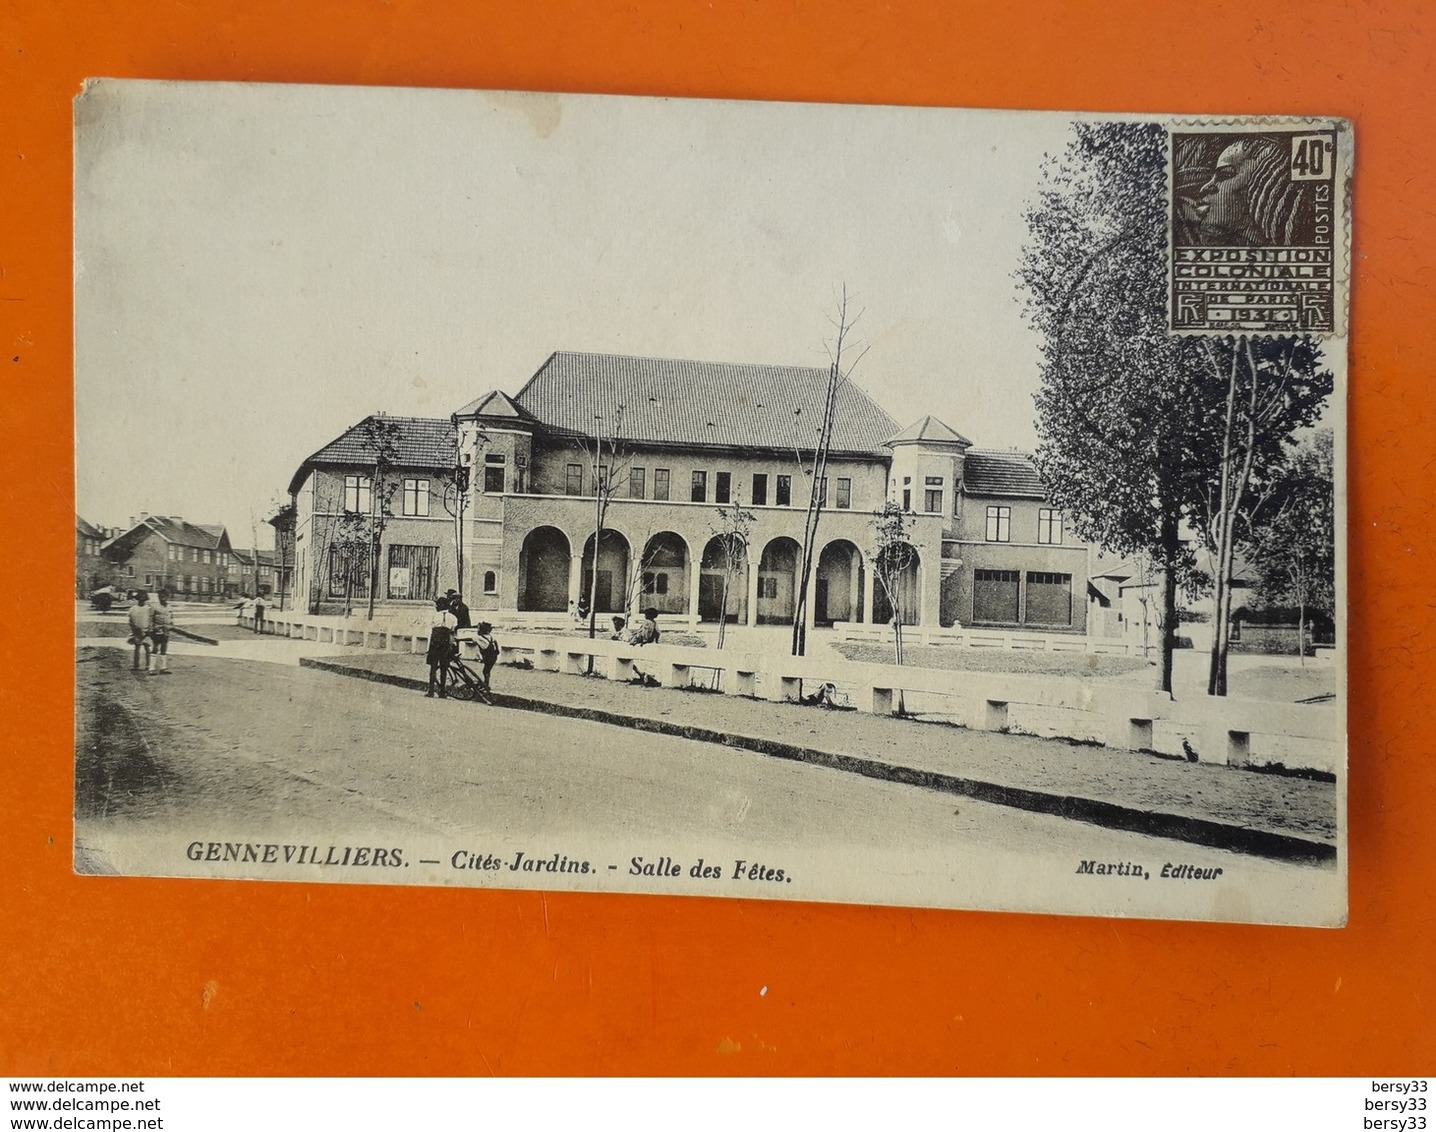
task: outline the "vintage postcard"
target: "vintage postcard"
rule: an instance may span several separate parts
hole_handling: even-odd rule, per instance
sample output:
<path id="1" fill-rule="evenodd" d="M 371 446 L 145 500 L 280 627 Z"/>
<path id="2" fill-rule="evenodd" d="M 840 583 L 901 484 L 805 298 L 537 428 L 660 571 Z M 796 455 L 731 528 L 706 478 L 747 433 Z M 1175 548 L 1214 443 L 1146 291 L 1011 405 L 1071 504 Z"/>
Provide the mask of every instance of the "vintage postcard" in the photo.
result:
<path id="1" fill-rule="evenodd" d="M 1352 129 L 1341 119 L 1207 118 L 728 102 L 536 94 L 93 80 L 75 102 L 76 672 L 75 870 L 87 874 L 663 894 L 1339 926 L 1346 916 L 1344 478 Z"/>

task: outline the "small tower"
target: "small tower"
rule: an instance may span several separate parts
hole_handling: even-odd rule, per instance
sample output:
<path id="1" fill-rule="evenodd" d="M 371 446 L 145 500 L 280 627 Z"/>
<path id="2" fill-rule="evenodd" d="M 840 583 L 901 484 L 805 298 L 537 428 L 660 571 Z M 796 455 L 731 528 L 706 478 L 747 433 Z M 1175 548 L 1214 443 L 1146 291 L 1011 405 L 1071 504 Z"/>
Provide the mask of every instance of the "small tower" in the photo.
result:
<path id="1" fill-rule="evenodd" d="M 472 609 L 497 609 L 502 584 L 500 555 L 502 546 L 492 538 L 478 538 L 477 529 L 480 524 L 503 523 L 505 495 L 528 493 L 532 469 L 534 418 L 502 391 L 490 391 L 452 415 L 456 427 L 460 481 L 467 479 L 466 513 L 472 521 L 464 533 L 464 589 Z"/>
<path id="2" fill-rule="evenodd" d="M 945 533 L 953 527 L 961 491 L 964 455 L 972 442 L 935 417 L 927 415 L 883 443 L 894 452 L 889 477 L 888 498 L 912 513 L 942 514 Z"/>

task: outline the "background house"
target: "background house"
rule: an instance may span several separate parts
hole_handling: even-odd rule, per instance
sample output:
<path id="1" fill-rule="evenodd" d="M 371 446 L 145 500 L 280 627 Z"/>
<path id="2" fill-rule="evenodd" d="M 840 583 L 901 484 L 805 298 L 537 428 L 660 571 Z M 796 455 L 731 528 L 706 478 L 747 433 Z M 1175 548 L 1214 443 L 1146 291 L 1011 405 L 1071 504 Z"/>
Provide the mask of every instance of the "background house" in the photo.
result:
<path id="1" fill-rule="evenodd" d="M 76 538 L 76 596 L 82 598 L 88 597 L 93 590 L 110 583 L 112 579 L 112 568 L 101 552 L 103 544 L 110 537 L 108 532 L 77 515 Z"/>
<path id="2" fill-rule="evenodd" d="M 178 516 L 153 516 L 143 515 L 104 545 L 101 553 L 113 569 L 115 582 L 129 589 L 144 589 L 152 593 L 163 589 L 188 600 L 221 600 L 226 596 L 232 552 L 227 532 L 222 525 L 192 524 Z"/>

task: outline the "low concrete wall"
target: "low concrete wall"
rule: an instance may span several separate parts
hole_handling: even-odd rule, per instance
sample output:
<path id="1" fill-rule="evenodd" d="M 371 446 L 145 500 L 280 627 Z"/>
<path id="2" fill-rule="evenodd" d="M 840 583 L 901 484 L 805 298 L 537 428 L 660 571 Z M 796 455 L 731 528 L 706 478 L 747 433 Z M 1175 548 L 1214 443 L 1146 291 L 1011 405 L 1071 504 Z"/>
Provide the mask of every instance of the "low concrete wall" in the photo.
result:
<path id="1" fill-rule="evenodd" d="M 947 710 L 939 712 L 974 730 L 1018 731 L 1133 750 L 1152 751 L 1238 766 L 1280 761 L 1287 768 L 1339 773 L 1344 763 L 1344 744 L 1332 734 L 1337 716 L 1327 707 L 1205 697 L 1176 702 L 1166 693 L 1075 678 L 933 669 L 661 644 L 638 646 L 614 640 L 526 634 L 500 638 L 501 662 L 528 661 L 541 671 L 596 675 L 626 681 L 641 673 L 670 688 L 701 686 L 728 694 L 791 702 L 829 682 L 858 711 L 894 715 L 908 697 L 939 698 Z M 414 654 L 427 650 L 427 627 L 384 625 L 341 618 L 286 614 L 266 619 L 266 631 L 291 637 Z M 1275 746 L 1295 753 L 1281 759 L 1262 754 Z"/>

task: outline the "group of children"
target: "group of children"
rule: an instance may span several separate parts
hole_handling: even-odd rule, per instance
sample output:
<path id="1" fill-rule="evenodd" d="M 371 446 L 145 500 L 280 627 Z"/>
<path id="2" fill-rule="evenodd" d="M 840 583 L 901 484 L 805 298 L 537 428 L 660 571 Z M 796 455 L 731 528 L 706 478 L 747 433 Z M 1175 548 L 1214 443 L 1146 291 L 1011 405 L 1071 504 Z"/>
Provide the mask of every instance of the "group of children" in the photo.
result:
<path id="1" fill-rule="evenodd" d="M 168 663 L 168 645 L 173 622 L 173 614 L 169 606 L 166 594 L 162 591 L 156 595 L 156 604 L 150 604 L 146 591 L 139 591 L 128 613 L 130 632 L 129 640 L 133 648 L 132 671 L 147 671 L 149 675 L 171 675 Z M 140 660 L 142 650 L 144 658 L 143 667 Z"/>
<path id="2" fill-rule="evenodd" d="M 490 622 L 482 621 L 476 626 L 472 625 L 469 609 L 458 592 L 450 588 L 444 596 L 436 599 L 434 619 L 430 629 L 426 660 L 430 668 L 426 697 L 446 698 L 451 666 L 459 657 L 459 631 L 472 629 L 473 633 L 468 639 L 476 644 L 482 666 L 482 679 L 485 690 L 489 689 L 490 675 L 499 655 L 499 647 Z"/>

